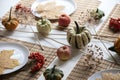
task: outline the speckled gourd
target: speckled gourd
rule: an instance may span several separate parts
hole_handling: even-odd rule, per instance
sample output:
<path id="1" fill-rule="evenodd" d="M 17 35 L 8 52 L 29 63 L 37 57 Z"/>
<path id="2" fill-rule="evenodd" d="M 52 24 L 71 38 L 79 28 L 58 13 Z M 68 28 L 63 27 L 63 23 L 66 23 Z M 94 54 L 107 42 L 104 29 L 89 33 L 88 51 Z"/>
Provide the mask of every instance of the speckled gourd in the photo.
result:
<path id="1" fill-rule="evenodd" d="M 94 11 L 90 12 L 91 17 L 92 17 L 96 20 L 100 20 L 101 18 L 105 16 L 105 14 L 102 10 L 98 9 L 96 11 L 92 10 Z"/>

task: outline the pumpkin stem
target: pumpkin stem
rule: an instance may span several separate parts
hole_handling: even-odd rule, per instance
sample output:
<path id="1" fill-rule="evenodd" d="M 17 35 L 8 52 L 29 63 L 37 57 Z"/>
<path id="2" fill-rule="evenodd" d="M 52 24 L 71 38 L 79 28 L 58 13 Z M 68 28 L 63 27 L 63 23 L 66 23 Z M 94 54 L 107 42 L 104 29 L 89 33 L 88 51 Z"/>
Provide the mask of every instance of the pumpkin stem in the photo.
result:
<path id="1" fill-rule="evenodd" d="M 52 73 L 54 73 L 56 65 L 54 65 L 52 69 Z"/>
<path id="2" fill-rule="evenodd" d="M 12 20 L 11 19 L 11 18 L 12 6 L 10 9 L 9 17 L 8 21 Z"/>
<path id="3" fill-rule="evenodd" d="M 98 13 L 99 9 L 97 7 L 96 13 Z"/>
<path id="4" fill-rule="evenodd" d="M 76 34 L 79 34 L 80 32 L 79 26 L 77 22 L 78 21 L 74 21 L 76 25 Z"/>
<path id="5" fill-rule="evenodd" d="M 45 22 L 42 16 L 41 19 L 41 23 L 44 24 L 45 24 Z"/>
<path id="6" fill-rule="evenodd" d="M 113 46 L 109 48 L 108 49 L 115 52 L 115 47 Z"/>

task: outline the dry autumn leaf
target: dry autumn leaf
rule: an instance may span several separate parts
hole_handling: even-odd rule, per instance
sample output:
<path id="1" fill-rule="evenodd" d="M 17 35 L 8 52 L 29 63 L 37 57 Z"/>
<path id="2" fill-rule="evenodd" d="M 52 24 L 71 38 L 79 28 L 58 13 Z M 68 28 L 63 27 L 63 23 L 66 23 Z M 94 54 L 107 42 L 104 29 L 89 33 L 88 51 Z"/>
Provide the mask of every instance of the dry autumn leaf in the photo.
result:
<path id="1" fill-rule="evenodd" d="M 14 51 L 15 50 L 2 50 L 0 53 L 0 74 L 2 74 L 5 69 L 11 69 L 19 65 L 19 64 L 18 60 L 9 58 L 13 55 Z"/>
<path id="2" fill-rule="evenodd" d="M 45 17 L 49 19 L 51 19 L 58 18 L 63 12 L 62 11 L 64 10 L 65 6 L 55 4 L 57 3 L 53 1 L 54 2 L 49 2 L 45 4 L 39 4 L 36 8 L 37 12 L 43 17 Z M 48 14 L 49 14 L 49 15 L 48 16 Z"/>

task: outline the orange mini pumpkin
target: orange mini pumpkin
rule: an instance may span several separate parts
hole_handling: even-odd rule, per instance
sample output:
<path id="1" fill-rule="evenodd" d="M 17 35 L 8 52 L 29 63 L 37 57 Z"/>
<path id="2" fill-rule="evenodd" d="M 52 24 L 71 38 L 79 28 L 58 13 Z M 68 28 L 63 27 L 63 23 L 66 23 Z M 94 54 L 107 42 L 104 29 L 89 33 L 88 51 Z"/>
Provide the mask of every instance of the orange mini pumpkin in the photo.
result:
<path id="1" fill-rule="evenodd" d="M 116 52 L 120 55 L 120 37 L 118 37 L 116 41 L 114 43 L 114 47 Z"/>
<path id="2" fill-rule="evenodd" d="M 6 18 L 2 20 L 2 23 L 6 29 L 10 31 L 14 31 L 18 25 L 19 24 L 19 20 L 15 18 L 12 18 L 11 15 L 12 7 L 10 10 L 9 18 Z"/>
<path id="3" fill-rule="evenodd" d="M 119 56 L 120 54 L 120 37 L 118 37 L 114 42 L 114 46 L 110 47 L 109 50 L 116 52 Z"/>

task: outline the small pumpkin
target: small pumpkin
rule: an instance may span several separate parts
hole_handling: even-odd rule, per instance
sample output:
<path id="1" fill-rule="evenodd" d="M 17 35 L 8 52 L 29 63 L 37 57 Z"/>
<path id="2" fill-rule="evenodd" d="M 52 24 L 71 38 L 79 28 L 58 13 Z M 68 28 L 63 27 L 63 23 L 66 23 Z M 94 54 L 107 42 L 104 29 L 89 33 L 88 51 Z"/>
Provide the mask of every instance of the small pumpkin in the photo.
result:
<path id="1" fill-rule="evenodd" d="M 119 56 L 120 54 L 120 37 L 118 37 L 114 42 L 114 46 L 110 47 L 109 50 L 116 52 Z"/>
<path id="2" fill-rule="evenodd" d="M 40 18 L 42 19 L 38 20 L 37 25 L 36 24 L 38 32 L 42 33 L 43 34 L 48 34 L 51 30 L 52 25 L 50 21 L 49 20 L 45 18 Z"/>
<path id="3" fill-rule="evenodd" d="M 61 80 L 64 75 L 62 70 L 60 70 L 56 68 L 55 69 L 56 65 L 54 65 L 54 67 L 50 69 L 46 69 L 44 73 L 43 74 L 46 80 Z"/>
<path id="4" fill-rule="evenodd" d="M 12 7 L 10 10 L 9 18 L 6 18 L 2 20 L 2 23 L 6 29 L 10 31 L 14 31 L 17 27 L 19 23 L 19 20 L 15 18 L 12 18 L 11 15 Z"/>
<path id="5" fill-rule="evenodd" d="M 99 20 L 106 15 L 104 13 L 102 10 L 98 9 L 96 11 L 92 11 L 90 14 L 92 18 L 93 17 L 95 20 Z"/>
<path id="6" fill-rule="evenodd" d="M 69 44 L 73 47 L 78 48 L 78 49 L 81 48 L 85 47 L 91 40 L 91 34 L 88 29 L 87 29 L 84 27 L 79 27 L 78 23 L 75 21 L 76 27 L 74 27 L 70 28 L 67 32 L 67 40 Z"/>

